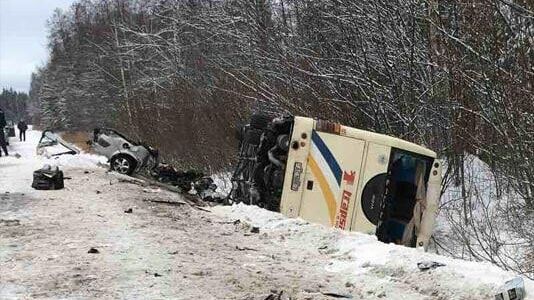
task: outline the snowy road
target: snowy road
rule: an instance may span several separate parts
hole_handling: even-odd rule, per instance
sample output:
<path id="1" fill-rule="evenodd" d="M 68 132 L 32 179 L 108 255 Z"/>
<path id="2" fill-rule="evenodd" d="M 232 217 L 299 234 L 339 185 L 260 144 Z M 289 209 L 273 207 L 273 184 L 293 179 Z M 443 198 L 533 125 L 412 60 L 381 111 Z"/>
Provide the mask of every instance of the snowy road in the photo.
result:
<path id="1" fill-rule="evenodd" d="M 102 159 L 88 154 L 50 160 L 35 156 L 35 146 L 40 132 L 30 130 L 26 144 L 13 141 L 11 154 L 19 153 L 22 157 L 0 157 L 0 299 L 263 299 L 275 292 L 296 299 L 334 299 L 328 292 L 358 299 L 493 299 L 493 289 L 514 275 L 487 264 L 466 262 L 423 253 L 416 250 L 378 243 L 374 237 L 334 230 L 296 220 L 289 220 L 280 215 L 249 206 L 217 207 L 207 212 L 186 204 L 170 205 L 151 201 L 183 201 L 179 195 L 158 189 L 120 181 L 118 177 L 95 165 Z M 65 182 L 66 189 L 58 191 L 36 191 L 30 188 L 32 172 L 45 162 L 62 165 L 66 176 L 73 178 Z M 425 259 L 443 262 L 447 266 L 425 272 L 418 271 L 415 263 Z M 532 298 L 534 284 L 528 280 L 527 285 Z M 251 226 L 259 226 L 259 233 L 251 232 Z M 98 249 L 99 253 L 87 253 L 91 247 Z M 124 213 L 130 207 L 133 213 Z"/>

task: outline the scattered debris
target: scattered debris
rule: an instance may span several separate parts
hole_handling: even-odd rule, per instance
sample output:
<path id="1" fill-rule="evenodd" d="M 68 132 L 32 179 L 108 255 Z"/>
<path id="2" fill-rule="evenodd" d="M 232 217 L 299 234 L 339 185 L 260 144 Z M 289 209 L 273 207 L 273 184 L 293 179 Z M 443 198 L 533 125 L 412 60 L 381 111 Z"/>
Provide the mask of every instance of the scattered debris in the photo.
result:
<path id="1" fill-rule="evenodd" d="M 219 203 L 223 203 L 226 199 L 226 197 L 217 191 L 217 186 L 214 181 L 211 177 L 207 177 L 205 176 L 194 182 L 194 188 L 198 196 L 203 200 L 208 202 Z"/>
<path id="2" fill-rule="evenodd" d="M 164 276 L 156 272 L 153 273 L 148 271 L 149 270 L 145 270 L 145 274 L 149 274 L 154 276 L 155 277 L 161 277 Z"/>
<path id="3" fill-rule="evenodd" d="M 1 219 L 0 220 L 0 225 L 4 225 L 9 227 L 10 226 L 18 226 L 20 225 L 20 221 L 16 219 L 11 220 Z"/>
<path id="4" fill-rule="evenodd" d="M 192 275 L 197 276 L 205 276 L 209 274 L 208 272 L 204 271 L 200 270 L 202 271 L 197 271 L 192 273 Z"/>
<path id="5" fill-rule="evenodd" d="M 95 254 L 101 253 L 99 251 L 99 250 L 93 247 L 91 247 L 88 251 L 88 253 Z"/>
<path id="6" fill-rule="evenodd" d="M 434 269 L 438 267 L 446 266 L 447 265 L 438 262 L 430 261 L 423 261 L 416 264 L 420 271 L 426 271 L 430 269 Z"/>
<path id="7" fill-rule="evenodd" d="M 154 169 L 153 177 L 160 182 L 170 184 L 177 187 L 184 193 L 189 192 L 193 187 L 194 183 L 204 177 L 203 173 L 197 170 L 179 171 L 173 167 L 164 163 L 162 163 Z"/>
<path id="8" fill-rule="evenodd" d="M 201 200 L 209 202 L 219 203 L 223 203 L 226 197 L 217 191 L 217 186 L 212 178 L 204 175 L 203 173 L 197 170 L 179 171 L 167 164 L 162 163 L 152 170 L 151 175 L 154 181 L 141 175 L 136 176 L 147 180 L 152 184 L 166 189 L 175 192 L 183 194 L 196 194 Z M 153 192 L 148 190 L 145 192 Z"/>
<path id="9" fill-rule="evenodd" d="M 245 247 L 236 246 L 236 250 L 243 251 L 258 251 L 258 250 L 253 248 Z"/>
<path id="10" fill-rule="evenodd" d="M 287 300 L 292 299 L 282 291 L 279 292 L 275 290 L 271 290 L 271 294 L 270 294 L 263 300 Z"/>
<path id="11" fill-rule="evenodd" d="M 348 294 L 344 294 L 333 292 L 321 292 L 323 295 L 335 298 L 338 298 L 351 299 L 353 298 L 352 295 Z"/>
<path id="12" fill-rule="evenodd" d="M 109 173 L 113 175 L 117 178 L 118 182 L 123 182 L 135 184 L 142 186 L 146 186 L 149 184 L 144 180 L 140 179 L 126 175 L 118 173 L 112 172 Z"/>
<path id="13" fill-rule="evenodd" d="M 123 212 L 126 213 L 132 213 L 133 211 L 133 209 L 132 208 L 128 208 L 128 209 Z"/>
<path id="14" fill-rule="evenodd" d="M 188 203 L 181 201 L 169 201 L 154 199 L 143 199 L 143 201 L 150 202 L 165 204 L 171 205 L 175 205 L 177 206 L 181 205 L 185 205 Z"/>
<path id="15" fill-rule="evenodd" d="M 194 208 L 197 208 L 195 209 L 200 210 L 206 212 L 211 212 L 211 211 L 200 206 L 194 206 Z"/>

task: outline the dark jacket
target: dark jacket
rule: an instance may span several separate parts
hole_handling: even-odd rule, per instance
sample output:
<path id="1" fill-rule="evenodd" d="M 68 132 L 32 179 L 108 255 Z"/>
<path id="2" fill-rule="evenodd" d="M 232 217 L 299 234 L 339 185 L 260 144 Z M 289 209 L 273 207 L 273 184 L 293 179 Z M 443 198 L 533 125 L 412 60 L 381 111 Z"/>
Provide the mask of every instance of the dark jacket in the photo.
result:
<path id="1" fill-rule="evenodd" d="M 7 124 L 5 118 L 4 112 L 1 109 L 0 112 L 0 129 L 5 127 Z"/>
<path id="2" fill-rule="evenodd" d="M 24 121 L 20 121 L 17 126 L 20 131 L 26 131 L 28 127 L 26 123 Z"/>

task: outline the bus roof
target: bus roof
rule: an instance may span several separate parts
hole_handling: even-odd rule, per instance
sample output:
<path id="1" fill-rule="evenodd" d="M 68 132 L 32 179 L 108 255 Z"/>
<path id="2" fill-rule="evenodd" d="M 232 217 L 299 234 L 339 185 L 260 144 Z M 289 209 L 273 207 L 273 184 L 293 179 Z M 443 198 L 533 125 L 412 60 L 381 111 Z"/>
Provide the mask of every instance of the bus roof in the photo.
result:
<path id="1" fill-rule="evenodd" d="M 315 128 L 319 131 L 328 132 L 344 136 L 367 141 L 377 144 L 391 147 L 415 153 L 429 157 L 436 158 L 437 156 L 435 152 L 429 149 L 419 145 L 394 137 L 369 131 L 359 129 L 334 123 L 327 122 L 331 126 L 325 126 L 329 128 L 335 128 L 339 132 L 332 132 L 332 130 L 324 130 L 324 126 L 320 125 L 320 122 L 326 122 L 324 121 L 319 121 L 315 120 Z"/>

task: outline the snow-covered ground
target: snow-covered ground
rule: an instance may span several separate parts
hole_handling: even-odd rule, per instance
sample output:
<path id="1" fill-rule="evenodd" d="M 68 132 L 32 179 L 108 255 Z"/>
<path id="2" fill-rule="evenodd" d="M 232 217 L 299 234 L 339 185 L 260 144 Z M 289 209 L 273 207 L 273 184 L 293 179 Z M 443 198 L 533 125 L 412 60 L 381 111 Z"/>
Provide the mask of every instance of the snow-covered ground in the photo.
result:
<path id="1" fill-rule="evenodd" d="M 488 299 L 502 283 L 514 277 L 513 273 L 506 272 L 488 263 L 472 262 L 454 259 L 392 244 L 387 245 L 379 242 L 375 237 L 363 234 L 346 232 L 308 223 L 299 219 L 287 219 L 283 215 L 267 211 L 256 207 L 239 204 L 231 207 L 216 207 L 212 209 L 218 215 L 242 220 L 259 227 L 266 234 L 284 237 L 281 244 L 284 248 L 299 249 L 303 252 L 314 256 L 318 254 L 324 258 L 324 271 L 342 275 L 348 283 L 356 285 L 362 284 L 366 292 L 382 293 L 392 299 L 419 299 L 422 294 L 429 296 L 438 296 L 437 299 Z M 435 261 L 446 265 L 431 271 L 423 272 L 418 270 L 417 263 L 423 261 Z M 534 299 L 534 282 L 526 280 L 528 295 L 527 299 Z"/>
<path id="2" fill-rule="evenodd" d="M 63 156 L 57 159 L 35 156 L 35 146 L 41 134 L 37 131 L 28 131 L 28 142 L 22 143 L 12 140 L 11 155 L 18 153 L 20 157 L 0 157 L 0 299 L 236 299 L 265 299 L 271 294 L 283 292 L 281 299 L 333 299 L 333 294 L 360 299 L 492 299 L 495 289 L 515 275 L 486 263 L 466 262 L 398 246 L 379 243 L 374 236 L 339 231 L 249 206 L 214 207 L 207 211 L 188 204 L 182 196 L 153 187 L 126 182 L 97 165 L 105 159 L 92 155 Z M 70 179 L 65 181 L 65 189 L 57 191 L 36 191 L 31 188 L 32 172 L 46 163 L 59 165 Z M 436 261 L 446 265 L 433 270 L 419 271 L 417 263 L 425 260 Z M 528 299 L 534 300 L 534 282 L 526 281 Z M 98 249 L 98 254 L 87 253 L 91 247 Z M 251 231 L 258 226 L 259 232 Z M 125 213 L 131 207 L 132 213 Z"/>

